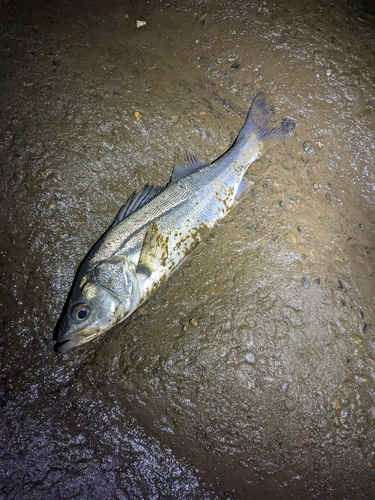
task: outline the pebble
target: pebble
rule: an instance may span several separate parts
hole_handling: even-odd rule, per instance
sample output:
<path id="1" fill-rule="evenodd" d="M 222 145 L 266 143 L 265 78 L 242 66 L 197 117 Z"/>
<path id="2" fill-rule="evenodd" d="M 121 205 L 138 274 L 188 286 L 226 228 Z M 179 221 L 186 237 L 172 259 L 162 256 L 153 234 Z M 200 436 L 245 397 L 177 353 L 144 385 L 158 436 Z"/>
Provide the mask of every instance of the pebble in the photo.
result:
<path id="1" fill-rule="evenodd" d="M 310 283 L 308 282 L 306 278 L 302 278 L 301 283 L 302 287 L 306 288 L 306 289 L 310 287 Z"/>
<path id="2" fill-rule="evenodd" d="M 189 322 L 192 326 L 196 327 L 198 326 L 198 322 L 196 318 L 191 318 L 189 321 Z"/>
<path id="3" fill-rule="evenodd" d="M 305 153 L 314 154 L 315 152 L 315 150 L 313 144 L 310 140 L 303 142 L 303 149 Z"/>
<path id="4" fill-rule="evenodd" d="M 257 225 L 250 225 L 245 227 L 246 232 L 250 234 L 254 233 L 258 231 L 258 229 Z"/>
<path id="5" fill-rule="evenodd" d="M 282 232 L 282 234 L 284 238 L 285 238 L 293 244 L 295 244 L 297 241 L 296 237 L 293 232 L 286 230 Z"/>
<path id="6" fill-rule="evenodd" d="M 255 363 L 255 358 L 254 354 L 250 352 L 251 353 L 246 354 L 245 359 L 248 363 L 253 364 Z"/>
<path id="7" fill-rule="evenodd" d="M 136 26 L 137 28 L 145 26 L 147 23 L 145 21 L 137 20 L 136 22 Z"/>
<path id="8" fill-rule="evenodd" d="M 139 121 L 142 119 L 142 114 L 140 112 L 136 111 L 135 110 L 134 115 L 136 120 Z"/>

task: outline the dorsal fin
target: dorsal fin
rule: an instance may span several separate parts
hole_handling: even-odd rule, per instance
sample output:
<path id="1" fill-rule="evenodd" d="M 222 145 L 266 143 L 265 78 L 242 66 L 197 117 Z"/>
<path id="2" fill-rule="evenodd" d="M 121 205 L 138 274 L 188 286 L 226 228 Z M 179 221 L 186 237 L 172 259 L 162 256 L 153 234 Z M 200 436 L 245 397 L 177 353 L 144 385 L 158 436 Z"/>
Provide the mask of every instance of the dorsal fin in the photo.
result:
<path id="1" fill-rule="evenodd" d="M 187 163 L 185 164 L 181 164 L 179 163 L 175 165 L 171 178 L 170 183 L 175 182 L 184 177 L 207 165 L 199 160 L 192 154 L 186 150 L 184 158 Z"/>
<path id="2" fill-rule="evenodd" d="M 126 202 L 120 209 L 113 222 L 109 229 L 111 229 L 117 225 L 124 220 L 124 219 L 137 210 L 159 194 L 164 190 L 164 187 L 159 187 L 151 186 L 146 184 L 138 193 L 133 192 Z"/>

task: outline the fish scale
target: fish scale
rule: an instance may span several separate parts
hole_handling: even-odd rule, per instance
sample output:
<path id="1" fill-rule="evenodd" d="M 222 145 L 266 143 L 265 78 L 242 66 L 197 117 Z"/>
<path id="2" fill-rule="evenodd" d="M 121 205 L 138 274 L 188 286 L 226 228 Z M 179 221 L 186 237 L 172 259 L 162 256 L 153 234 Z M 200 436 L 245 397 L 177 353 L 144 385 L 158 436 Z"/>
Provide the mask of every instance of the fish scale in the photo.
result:
<path id="1" fill-rule="evenodd" d="M 55 330 L 55 350 L 62 355 L 74 347 L 85 343 L 100 335 L 125 319 L 151 295 L 185 259 L 207 234 L 229 211 L 249 189 L 250 185 L 244 178 L 244 174 L 253 161 L 259 158 L 270 143 L 281 141 L 294 130 L 294 120 L 288 118 L 278 122 L 273 122 L 273 108 L 267 104 L 264 94 L 260 93 L 254 98 L 245 122 L 236 140 L 230 149 L 211 164 L 204 164 L 188 153 L 186 165 L 176 165 L 170 182 L 164 189 L 145 186 L 141 192 L 133 195 L 120 210 L 112 224 L 89 252 L 79 267 L 63 311 Z"/>

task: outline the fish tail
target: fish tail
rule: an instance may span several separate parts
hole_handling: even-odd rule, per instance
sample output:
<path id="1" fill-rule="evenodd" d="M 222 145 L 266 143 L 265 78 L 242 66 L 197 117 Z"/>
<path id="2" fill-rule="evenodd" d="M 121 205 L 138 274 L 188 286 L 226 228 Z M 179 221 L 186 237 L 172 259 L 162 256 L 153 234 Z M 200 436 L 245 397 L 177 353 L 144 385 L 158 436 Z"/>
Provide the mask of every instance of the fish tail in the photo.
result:
<path id="1" fill-rule="evenodd" d="M 244 125 L 240 131 L 239 138 L 247 138 L 256 134 L 256 140 L 264 142 L 280 142 L 287 136 L 292 133 L 295 127 L 295 123 L 293 119 L 289 118 L 285 118 L 278 122 L 273 121 L 274 113 L 274 108 L 267 103 L 264 93 L 258 93 L 253 100 Z"/>

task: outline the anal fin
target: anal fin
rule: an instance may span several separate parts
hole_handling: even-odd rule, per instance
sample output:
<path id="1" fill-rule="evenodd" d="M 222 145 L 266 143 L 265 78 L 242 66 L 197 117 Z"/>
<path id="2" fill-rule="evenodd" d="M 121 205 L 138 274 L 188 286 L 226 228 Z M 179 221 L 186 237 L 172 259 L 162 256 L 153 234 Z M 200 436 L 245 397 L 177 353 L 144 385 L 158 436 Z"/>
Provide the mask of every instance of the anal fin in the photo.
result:
<path id="1" fill-rule="evenodd" d="M 241 199 L 243 197 L 247 194 L 254 185 L 254 182 L 250 181 L 249 181 L 243 177 L 239 185 L 238 186 L 235 197 L 235 201 L 234 204 L 236 205 Z"/>

